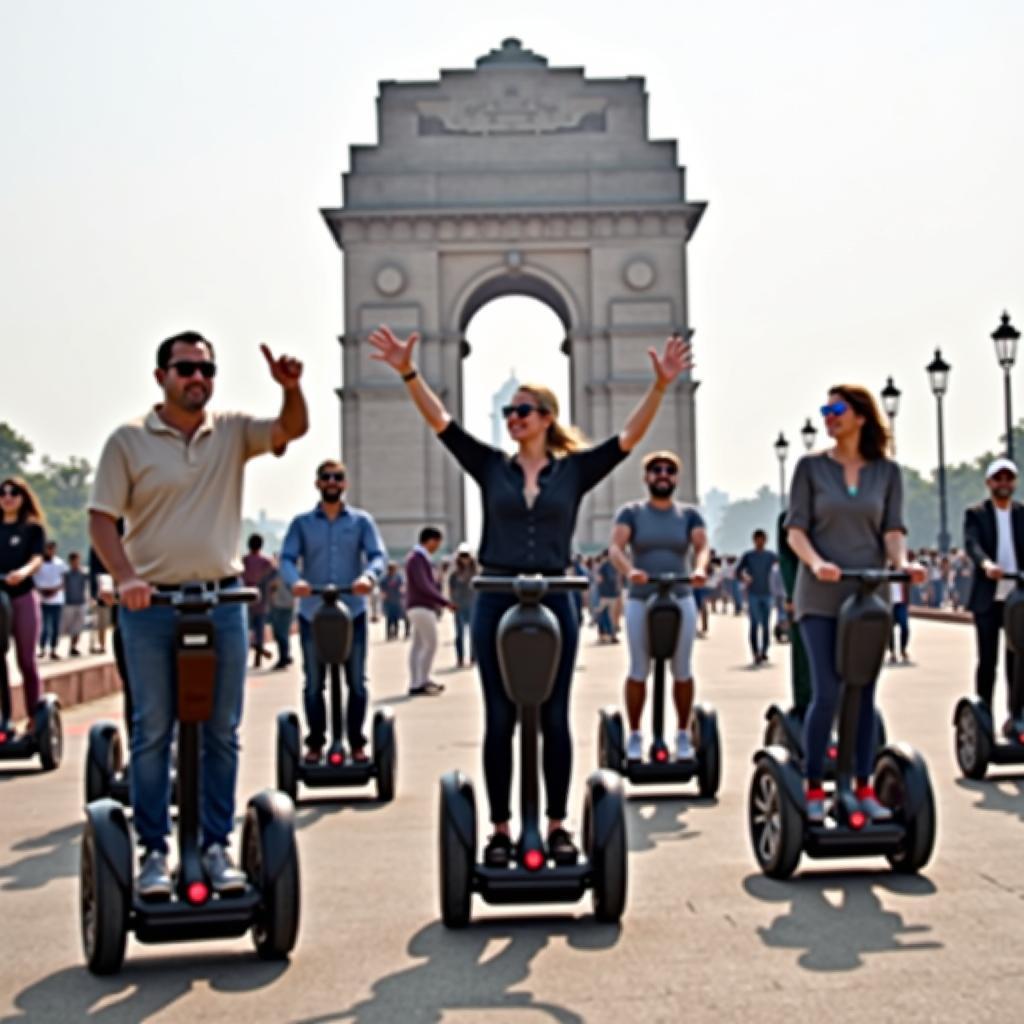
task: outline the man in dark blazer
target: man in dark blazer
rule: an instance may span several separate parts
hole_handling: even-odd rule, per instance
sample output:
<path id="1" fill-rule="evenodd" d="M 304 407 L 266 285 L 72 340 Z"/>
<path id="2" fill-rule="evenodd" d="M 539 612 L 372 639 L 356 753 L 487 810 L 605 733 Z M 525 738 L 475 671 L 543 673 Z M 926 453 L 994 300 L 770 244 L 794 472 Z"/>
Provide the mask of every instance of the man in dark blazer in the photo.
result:
<path id="1" fill-rule="evenodd" d="M 975 566 L 967 606 L 974 616 L 978 645 L 978 660 L 976 674 L 976 693 L 991 711 L 998 659 L 999 636 L 1002 625 L 1005 599 L 1016 584 L 1003 578 L 1004 573 L 1024 570 L 1024 506 L 1013 500 L 1017 476 L 1016 465 L 1006 457 L 991 461 L 986 471 L 986 482 L 990 498 L 966 510 L 964 520 L 964 548 Z M 1013 718 L 1022 714 L 1022 709 L 1012 707 L 1012 695 L 1013 653 L 1006 647 L 1006 668 L 1010 719 L 1004 727 L 1004 733 L 1013 727 Z"/>

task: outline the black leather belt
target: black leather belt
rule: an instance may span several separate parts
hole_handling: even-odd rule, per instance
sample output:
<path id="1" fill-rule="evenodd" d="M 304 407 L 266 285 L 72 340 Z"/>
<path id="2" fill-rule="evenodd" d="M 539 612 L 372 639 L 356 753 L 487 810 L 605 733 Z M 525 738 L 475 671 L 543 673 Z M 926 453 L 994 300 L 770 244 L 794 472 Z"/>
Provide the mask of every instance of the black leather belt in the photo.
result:
<path id="1" fill-rule="evenodd" d="M 240 578 L 236 575 L 224 577 L 218 580 L 190 580 L 175 584 L 163 584 L 157 583 L 152 585 L 156 590 L 164 592 L 177 591 L 185 587 L 198 587 L 204 590 L 213 591 L 241 584 Z"/>

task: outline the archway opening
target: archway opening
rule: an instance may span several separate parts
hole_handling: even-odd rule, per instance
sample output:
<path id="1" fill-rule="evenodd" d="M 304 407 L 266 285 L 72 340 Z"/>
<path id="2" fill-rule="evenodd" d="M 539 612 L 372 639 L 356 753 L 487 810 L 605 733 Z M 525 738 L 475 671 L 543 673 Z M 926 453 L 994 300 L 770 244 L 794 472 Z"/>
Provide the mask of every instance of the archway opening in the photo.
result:
<path id="1" fill-rule="evenodd" d="M 514 447 L 508 436 L 499 408 L 509 401 L 517 383 L 532 381 L 551 387 L 558 399 L 563 420 L 572 418 L 569 358 L 561 350 L 567 332 L 563 319 L 546 301 L 520 294 L 490 298 L 470 312 L 464 335 L 470 346 L 470 353 L 463 362 L 462 388 L 464 423 L 467 430 L 489 443 L 512 453 Z M 475 550 L 479 543 L 482 521 L 479 487 L 467 476 L 465 490 L 466 538 L 450 538 L 454 545 L 465 539 Z"/>

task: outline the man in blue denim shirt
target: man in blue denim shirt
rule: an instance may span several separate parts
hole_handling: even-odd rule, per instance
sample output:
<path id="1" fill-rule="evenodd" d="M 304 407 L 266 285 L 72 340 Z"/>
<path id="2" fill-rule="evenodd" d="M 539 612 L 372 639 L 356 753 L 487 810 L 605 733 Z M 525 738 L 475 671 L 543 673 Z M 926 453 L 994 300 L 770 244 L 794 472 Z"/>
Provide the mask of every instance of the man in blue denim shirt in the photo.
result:
<path id="1" fill-rule="evenodd" d="M 297 516 L 290 525 L 280 554 L 280 572 L 284 581 L 300 599 L 299 624 L 305 677 L 304 704 L 308 729 L 306 763 L 320 763 L 326 739 L 325 666 L 318 660 L 310 624 L 321 599 L 310 596 L 310 586 L 333 584 L 352 587 L 353 594 L 342 596 L 353 617 L 353 642 L 344 671 L 349 694 L 346 722 L 348 740 L 354 762 L 367 761 L 366 738 L 362 731 L 368 702 L 365 680 L 367 636 L 366 597 L 386 571 L 387 553 L 372 515 L 343 502 L 347 476 L 343 463 L 329 459 L 318 466 L 316 484 L 321 500 L 313 511 Z"/>

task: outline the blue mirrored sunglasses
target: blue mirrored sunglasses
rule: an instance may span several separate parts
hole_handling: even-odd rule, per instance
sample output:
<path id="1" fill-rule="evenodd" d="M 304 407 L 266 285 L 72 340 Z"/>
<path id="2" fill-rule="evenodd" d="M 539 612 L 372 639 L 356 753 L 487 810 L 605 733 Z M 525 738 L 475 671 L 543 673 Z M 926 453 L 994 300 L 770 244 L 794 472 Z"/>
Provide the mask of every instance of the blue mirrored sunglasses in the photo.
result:
<path id="1" fill-rule="evenodd" d="M 823 417 L 827 417 L 832 416 L 837 417 L 842 415 L 848 410 L 849 406 L 845 401 L 838 401 L 833 403 L 821 406 L 820 412 Z"/>

